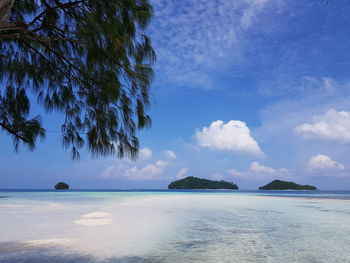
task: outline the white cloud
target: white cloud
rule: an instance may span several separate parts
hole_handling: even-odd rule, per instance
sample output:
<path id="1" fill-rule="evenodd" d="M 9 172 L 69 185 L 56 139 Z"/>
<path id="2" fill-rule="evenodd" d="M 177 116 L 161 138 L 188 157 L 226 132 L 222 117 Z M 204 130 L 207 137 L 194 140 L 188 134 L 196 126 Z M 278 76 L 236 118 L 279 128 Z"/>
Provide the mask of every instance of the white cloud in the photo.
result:
<path id="1" fill-rule="evenodd" d="M 320 116 L 315 116 L 313 119 L 313 123 L 307 123 L 297 126 L 294 130 L 296 134 L 308 139 L 318 139 L 335 141 L 345 143 L 350 143 L 350 112 L 344 111 L 337 111 L 334 109 L 330 109 L 325 112 L 325 114 Z"/>
<path id="2" fill-rule="evenodd" d="M 257 19 L 257 16 L 264 8 L 267 3 L 271 1 L 268 0 L 251 0 L 246 2 L 249 3 L 247 7 L 243 10 L 241 20 L 240 18 L 241 24 L 241 26 L 245 29 L 246 29 L 252 25 L 254 21 L 258 20 Z"/>
<path id="3" fill-rule="evenodd" d="M 254 162 L 250 165 L 249 170 L 250 172 L 258 174 L 262 174 L 277 175 L 283 175 L 288 174 L 288 170 L 285 168 L 276 169 L 274 168 L 262 165 L 257 162 Z"/>
<path id="4" fill-rule="evenodd" d="M 165 150 L 167 151 L 164 151 L 165 156 L 169 159 L 175 159 L 177 157 L 175 153 L 174 152 L 170 150 Z"/>
<path id="5" fill-rule="evenodd" d="M 291 175 L 287 168 L 274 168 L 262 165 L 257 162 L 252 162 L 250 166 L 246 171 L 242 172 L 238 171 L 235 169 L 229 169 L 225 171 L 230 175 L 234 177 L 251 178 L 264 178 L 276 176 L 282 176 L 286 177 Z"/>
<path id="6" fill-rule="evenodd" d="M 250 134 L 250 130 L 244 122 L 236 120 L 232 120 L 225 124 L 222 120 L 217 120 L 208 127 L 204 127 L 201 131 L 197 131 L 194 136 L 199 146 L 209 148 L 215 150 L 223 150 L 235 152 L 246 153 L 258 156 L 262 156 L 264 155 L 260 148 L 258 144 Z"/>
<path id="7" fill-rule="evenodd" d="M 112 178 L 116 176 L 114 175 L 118 175 L 120 171 L 123 171 L 121 170 L 125 167 L 124 165 L 120 165 L 116 166 L 117 165 L 113 165 L 107 168 L 106 169 L 106 170 L 99 175 L 102 178 Z"/>
<path id="8" fill-rule="evenodd" d="M 162 168 L 166 167 L 169 163 L 166 161 L 162 160 L 158 160 L 156 163 L 156 166 Z"/>
<path id="9" fill-rule="evenodd" d="M 142 160 L 148 160 L 152 159 L 152 151 L 148 148 L 142 148 L 139 152 L 139 159 Z"/>
<path id="10" fill-rule="evenodd" d="M 151 164 L 147 165 L 140 169 L 136 167 L 126 170 L 122 176 L 126 179 L 133 180 L 155 180 L 162 179 L 163 177 L 164 168 L 168 165 L 168 163 L 164 161 L 160 160 L 155 163 L 156 164 Z"/>
<path id="11" fill-rule="evenodd" d="M 228 69 L 232 64 L 239 65 L 245 62 L 243 58 L 244 50 L 251 46 L 244 43 L 248 29 L 260 26 L 261 30 L 267 30 L 268 26 L 261 27 L 264 17 L 262 13 L 269 7 L 271 12 L 267 12 L 270 18 L 280 7 L 281 0 L 220 0 L 216 1 L 198 0 L 189 0 L 184 3 L 173 0 L 166 1 L 162 0 L 152 0 L 155 16 L 150 26 L 150 32 L 157 55 L 157 63 L 156 67 L 157 75 L 156 82 L 161 84 L 168 83 L 175 83 L 184 87 L 215 88 L 217 84 L 209 73 L 219 68 Z"/>
<path id="12" fill-rule="evenodd" d="M 262 110 L 261 117 L 262 127 L 253 130 L 255 135 L 267 145 L 273 147 L 265 150 L 269 152 L 269 156 L 277 156 L 280 162 L 288 162 L 293 169 L 293 180 L 297 175 L 300 179 L 318 175 L 312 173 L 306 166 L 307 161 L 316 153 L 322 153 L 326 148 L 328 156 L 334 156 L 345 157 L 348 152 L 349 144 L 334 143 L 337 139 L 326 141 L 323 135 L 324 142 L 320 143 L 320 140 L 303 140 L 301 136 L 311 138 L 321 138 L 312 133 L 298 130 L 298 134 L 295 128 L 302 126 L 299 124 L 315 124 L 312 120 L 315 116 L 322 115 L 330 109 L 349 109 L 349 104 L 350 98 L 349 93 L 350 81 L 341 82 L 325 77 L 323 78 L 314 78 L 310 80 L 315 82 L 309 90 L 306 89 L 297 96 L 290 96 L 286 99 L 278 100 L 278 102 L 270 104 Z M 344 123 L 341 122 L 338 124 L 343 127 Z M 347 173 L 344 169 L 341 173 Z M 332 121 L 328 123 L 332 126 Z"/>
<path id="13" fill-rule="evenodd" d="M 135 180 L 159 180 L 164 179 L 164 169 L 168 166 L 168 162 L 163 160 L 159 160 L 155 163 L 146 165 L 141 168 L 136 167 L 138 166 L 130 167 L 123 164 L 119 165 L 114 165 L 107 168 L 99 177 L 106 178 L 114 179 Z"/>
<path id="14" fill-rule="evenodd" d="M 312 171 L 316 172 L 329 171 L 338 171 L 346 169 L 344 168 L 346 167 L 342 164 L 338 163 L 330 158 L 329 156 L 321 154 L 317 154 L 319 155 L 312 156 L 308 162 L 308 168 Z"/>
<path id="15" fill-rule="evenodd" d="M 185 177 L 185 176 L 188 172 L 188 168 L 183 168 L 179 170 L 176 175 L 176 178 L 181 179 Z"/>
<path id="16" fill-rule="evenodd" d="M 335 91 L 336 87 L 336 83 L 332 78 L 326 77 L 321 78 L 323 79 L 324 85 L 324 89 L 327 91 Z"/>

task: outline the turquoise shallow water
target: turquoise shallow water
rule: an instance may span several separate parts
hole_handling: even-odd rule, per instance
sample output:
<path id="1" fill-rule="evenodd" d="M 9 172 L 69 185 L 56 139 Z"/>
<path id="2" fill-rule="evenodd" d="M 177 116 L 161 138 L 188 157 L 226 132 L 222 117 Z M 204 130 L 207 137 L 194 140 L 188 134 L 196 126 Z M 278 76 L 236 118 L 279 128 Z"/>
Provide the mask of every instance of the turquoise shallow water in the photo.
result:
<path id="1" fill-rule="evenodd" d="M 171 262 L 252 262 L 256 263 L 305 262 L 350 262 L 350 191 L 311 192 L 279 191 L 268 192 L 258 191 L 74 191 L 61 192 L 34 190 L 30 191 L 8 190 L 0 192 L 0 262 L 116 262 L 150 262 L 166 263 Z"/>

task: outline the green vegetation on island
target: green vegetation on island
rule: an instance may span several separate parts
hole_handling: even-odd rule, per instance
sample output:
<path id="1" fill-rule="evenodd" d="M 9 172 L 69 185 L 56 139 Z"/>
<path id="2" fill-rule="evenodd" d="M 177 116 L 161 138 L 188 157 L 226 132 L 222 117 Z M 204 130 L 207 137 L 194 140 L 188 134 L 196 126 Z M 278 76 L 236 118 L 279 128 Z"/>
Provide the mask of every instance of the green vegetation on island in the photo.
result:
<path id="1" fill-rule="evenodd" d="M 67 190 L 69 189 L 69 185 L 63 182 L 60 182 L 56 184 L 55 187 L 56 190 Z"/>
<path id="2" fill-rule="evenodd" d="M 190 176 L 183 179 L 179 180 L 173 182 L 168 185 L 168 189 L 232 189 L 237 190 L 238 186 L 235 184 L 230 182 L 222 181 L 217 181 L 197 178 L 195 177 Z"/>
<path id="3" fill-rule="evenodd" d="M 316 190 L 318 189 L 314 186 L 308 185 L 300 185 L 293 182 L 290 182 L 278 180 L 273 180 L 273 181 L 265 185 L 266 186 L 259 187 L 259 190 Z"/>

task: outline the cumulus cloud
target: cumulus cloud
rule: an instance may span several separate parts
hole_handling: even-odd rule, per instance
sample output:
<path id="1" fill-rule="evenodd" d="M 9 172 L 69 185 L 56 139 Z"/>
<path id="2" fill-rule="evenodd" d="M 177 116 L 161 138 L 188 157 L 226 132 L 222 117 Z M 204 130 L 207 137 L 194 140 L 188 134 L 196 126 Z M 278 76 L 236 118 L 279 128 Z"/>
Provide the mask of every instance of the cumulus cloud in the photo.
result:
<path id="1" fill-rule="evenodd" d="M 188 168 L 183 168 L 179 170 L 176 175 L 176 178 L 181 179 L 185 177 L 185 176 L 188 172 Z"/>
<path id="2" fill-rule="evenodd" d="M 148 148 L 142 148 L 139 152 L 139 159 L 142 160 L 148 160 L 152 159 L 152 151 Z"/>
<path id="3" fill-rule="evenodd" d="M 134 180 L 154 180 L 163 179 L 162 174 L 163 176 L 164 169 L 168 164 L 168 162 L 162 160 L 158 160 L 155 164 L 149 164 L 140 169 L 136 167 L 134 167 L 125 171 L 122 175 L 125 179 Z"/>
<path id="4" fill-rule="evenodd" d="M 344 168 L 346 167 L 342 164 L 338 163 L 330 158 L 329 156 L 321 154 L 317 154 L 319 155 L 312 156 L 308 162 L 308 168 L 312 171 L 318 172 L 325 171 L 338 171 L 346 169 Z"/>
<path id="5" fill-rule="evenodd" d="M 112 165 L 105 169 L 99 176 L 102 178 L 110 178 L 117 177 L 122 171 L 123 173 L 123 168 L 125 168 L 125 166 L 123 165 Z"/>
<path id="6" fill-rule="evenodd" d="M 167 151 L 164 151 L 165 156 L 169 159 L 175 159 L 177 157 L 175 153 L 174 152 L 170 150 L 165 150 Z"/>
<path id="7" fill-rule="evenodd" d="M 194 136 L 194 138 L 199 146 L 204 147 L 215 150 L 223 150 L 250 154 L 258 156 L 262 156 L 264 155 L 260 148 L 258 144 L 250 134 L 250 130 L 244 122 L 236 120 L 232 120 L 226 123 L 220 120 L 217 120 L 208 127 L 204 127 L 201 131 L 197 131 Z"/>
<path id="8" fill-rule="evenodd" d="M 156 163 L 156 166 L 162 168 L 166 167 L 169 163 L 166 161 L 162 160 L 158 160 Z"/>
<path id="9" fill-rule="evenodd" d="M 150 164 L 144 166 L 140 168 L 136 166 L 132 167 L 123 164 L 119 165 L 114 165 L 109 167 L 102 173 L 101 173 L 100 177 L 105 178 L 115 179 L 134 180 L 157 180 L 164 179 L 164 173 L 165 167 L 167 167 L 169 163 L 163 160 L 158 160 L 157 162 Z"/>
<path id="10" fill-rule="evenodd" d="M 228 174 L 234 177 L 249 178 L 266 178 L 274 176 L 282 176 L 286 177 L 291 175 L 287 168 L 274 168 L 262 165 L 260 163 L 256 162 L 252 162 L 250 166 L 246 171 L 242 172 L 238 171 L 235 169 L 230 169 L 226 170 L 227 174 Z"/>
<path id="11" fill-rule="evenodd" d="M 326 140 L 335 141 L 343 143 L 350 143 L 350 112 L 344 111 L 337 111 L 334 109 L 330 109 L 326 111 L 324 115 L 319 116 L 315 116 L 312 123 L 307 123 L 297 126 L 294 130 L 296 134 L 301 136 L 307 139 L 319 139 Z"/>
<path id="12" fill-rule="evenodd" d="M 288 170 L 285 168 L 276 169 L 274 168 L 262 165 L 257 162 L 254 162 L 250 165 L 249 170 L 250 172 L 258 174 L 278 175 L 284 175 L 288 174 Z"/>

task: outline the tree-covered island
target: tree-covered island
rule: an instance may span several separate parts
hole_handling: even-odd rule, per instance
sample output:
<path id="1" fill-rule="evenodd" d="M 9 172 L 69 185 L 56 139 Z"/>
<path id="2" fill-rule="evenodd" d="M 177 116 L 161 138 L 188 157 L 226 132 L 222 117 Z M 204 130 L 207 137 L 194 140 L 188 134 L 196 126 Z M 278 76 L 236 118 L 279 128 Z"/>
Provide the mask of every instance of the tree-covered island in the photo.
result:
<path id="1" fill-rule="evenodd" d="M 308 185 L 303 185 L 297 184 L 293 182 L 284 181 L 278 180 L 273 180 L 273 181 L 265 185 L 266 186 L 259 187 L 259 190 L 316 190 L 318 189 L 314 186 Z"/>
<path id="2" fill-rule="evenodd" d="M 190 176 L 183 179 L 179 180 L 173 182 L 168 185 L 168 189 L 230 189 L 237 190 L 238 186 L 235 184 L 230 182 L 222 181 L 217 181 L 205 179 L 198 178 Z"/>
<path id="3" fill-rule="evenodd" d="M 69 185 L 63 182 L 60 182 L 56 184 L 55 187 L 56 190 L 67 190 L 69 189 Z"/>

